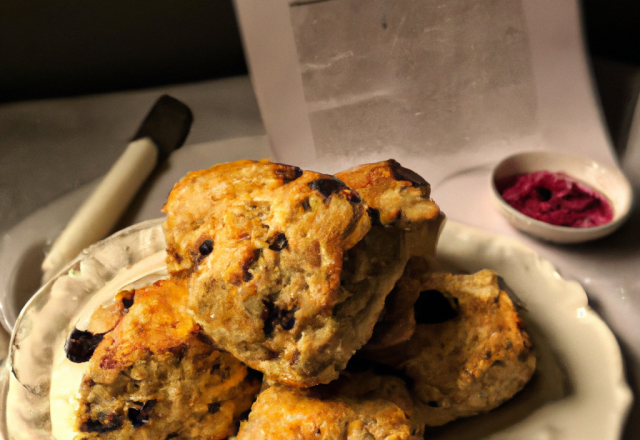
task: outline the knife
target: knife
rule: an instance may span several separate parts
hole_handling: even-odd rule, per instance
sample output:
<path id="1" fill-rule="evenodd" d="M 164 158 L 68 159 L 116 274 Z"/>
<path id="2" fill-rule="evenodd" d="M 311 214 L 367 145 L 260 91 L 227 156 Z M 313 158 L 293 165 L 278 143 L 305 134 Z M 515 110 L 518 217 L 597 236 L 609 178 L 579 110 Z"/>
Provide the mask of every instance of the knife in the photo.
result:
<path id="1" fill-rule="evenodd" d="M 42 264 L 43 275 L 42 280 L 43 284 L 55 275 L 85 248 L 103 238 L 110 233 L 142 185 L 157 165 L 162 163 L 172 151 L 182 146 L 190 130 L 193 118 L 190 108 L 176 99 L 164 94 L 156 101 L 133 138 L 123 153 L 110 169 L 91 196 L 87 199 L 74 215 L 58 238 L 54 242 Z"/>

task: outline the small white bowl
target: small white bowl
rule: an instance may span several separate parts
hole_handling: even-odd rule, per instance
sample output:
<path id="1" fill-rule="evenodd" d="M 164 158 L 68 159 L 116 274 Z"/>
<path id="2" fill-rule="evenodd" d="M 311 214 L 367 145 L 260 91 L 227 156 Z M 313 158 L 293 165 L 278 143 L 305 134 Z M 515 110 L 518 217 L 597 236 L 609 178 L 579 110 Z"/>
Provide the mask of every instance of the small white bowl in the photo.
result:
<path id="1" fill-rule="evenodd" d="M 494 169 L 491 176 L 491 184 L 494 200 L 500 212 L 513 227 L 543 240 L 558 243 L 578 243 L 597 239 L 612 233 L 622 225 L 629 215 L 633 199 L 633 193 L 630 183 L 620 170 L 608 167 L 588 158 L 545 151 L 536 151 L 515 154 L 501 161 Z M 500 189 L 504 188 L 505 182 L 517 174 L 525 174 L 545 170 L 551 172 L 562 172 L 587 185 L 606 197 L 613 209 L 613 220 L 600 226 L 585 228 L 578 228 L 552 225 L 526 216 L 509 205 L 500 194 Z"/>

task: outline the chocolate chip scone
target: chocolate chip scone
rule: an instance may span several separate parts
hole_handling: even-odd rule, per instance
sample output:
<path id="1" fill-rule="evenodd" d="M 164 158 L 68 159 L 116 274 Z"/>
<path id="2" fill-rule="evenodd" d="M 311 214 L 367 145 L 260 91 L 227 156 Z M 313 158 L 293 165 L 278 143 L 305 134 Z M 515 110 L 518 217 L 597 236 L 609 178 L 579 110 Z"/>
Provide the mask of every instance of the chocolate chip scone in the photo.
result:
<path id="1" fill-rule="evenodd" d="M 237 432 L 240 416 L 250 408 L 261 385 L 261 379 L 230 354 L 216 348 L 212 341 L 189 316 L 186 306 L 187 294 L 186 286 L 167 281 L 160 281 L 151 286 L 119 294 L 114 304 L 93 315 L 93 329 L 115 325 L 104 334 L 92 335 L 98 344 L 94 352 L 89 341 L 90 333 L 74 331 L 67 345 L 68 356 L 77 362 L 89 356 L 88 370 L 81 383 L 77 399 L 78 405 L 75 425 L 76 439 L 158 439 L 183 438 L 208 440 L 225 438 Z"/>
<path id="2" fill-rule="evenodd" d="M 348 329 L 352 338 L 344 335 L 351 324 L 337 317 L 340 304 L 348 301 L 349 293 L 339 287 L 344 253 L 364 237 L 371 225 L 364 203 L 356 192 L 334 177 L 266 161 L 240 161 L 215 166 L 207 170 L 190 173 L 175 186 L 164 209 L 168 216 L 164 228 L 167 244 L 169 270 L 175 277 L 188 276 L 190 293 L 189 305 L 196 319 L 216 342 L 253 368 L 264 372 L 268 379 L 296 386 L 310 386 L 333 380 L 354 351 L 367 341 L 358 328 Z"/>
<path id="3" fill-rule="evenodd" d="M 383 350 L 365 352 L 366 356 L 401 370 L 413 380 L 412 392 L 416 400 L 417 419 L 429 426 L 438 426 L 459 418 L 471 416 L 491 410 L 509 399 L 524 387 L 535 371 L 536 361 L 529 338 L 511 300 L 505 292 L 500 290 L 496 273 L 489 270 L 484 270 L 472 275 L 426 274 L 421 281 L 421 294 L 415 306 L 416 328 L 411 340 Z"/>
<path id="4" fill-rule="evenodd" d="M 349 374 L 330 384 L 307 389 L 299 389 L 278 385 L 274 385 L 261 392 L 249 415 L 248 420 L 242 423 L 236 440 L 288 440 L 293 438 L 303 440 L 332 440 L 336 439 L 357 440 L 418 440 L 418 436 L 412 432 L 411 417 L 413 410 L 411 398 L 402 380 L 392 376 L 379 376 L 369 372 Z"/>
<path id="5" fill-rule="evenodd" d="M 358 192 L 367 204 L 372 223 L 371 231 L 345 255 L 345 268 L 342 276 L 343 286 L 350 292 L 356 292 L 374 287 L 385 293 L 376 297 L 386 298 L 386 302 L 380 301 L 368 305 L 370 316 L 377 316 L 376 322 L 377 332 L 373 326 L 367 330 L 367 335 L 372 335 L 369 348 L 380 348 L 398 343 L 409 338 L 413 331 L 413 304 L 417 299 L 418 291 L 412 278 L 415 273 L 421 273 L 428 270 L 427 258 L 434 256 L 438 238 L 445 219 L 444 215 L 430 197 L 430 186 L 427 181 L 411 170 L 404 168 L 394 160 L 361 165 L 335 175 Z M 410 258 L 412 262 L 407 269 L 404 280 L 398 282 Z"/>
<path id="6" fill-rule="evenodd" d="M 269 162 L 240 161 L 189 174 L 174 188 L 164 209 L 168 215 L 164 228 L 167 243 L 169 270 L 176 276 L 188 276 L 190 280 L 190 305 L 197 320 L 216 342 L 253 368 L 263 372 L 268 380 L 306 388 L 335 379 L 354 352 L 368 340 L 384 305 L 384 299 L 400 276 L 409 257 L 415 252 L 432 254 L 442 215 L 429 196 L 428 186 L 399 181 L 392 175 L 367 179 L 371 169 L 386 168 L 388 163 L 341 172 L 342 177 L 367 180 L 361 187 L 366 194 L 396 194 L 392 205 L 383 200 L 371 209 L 354 190 L 337 178 Z M 397 212 L 398 206 L 405 206 L 408 214 L 387 219 L 389 211 Z M 422 240 L 423 247 L 412 247 L 410 237 Z M 370 216 L 374 216 L 376 225 L 372 229 Z"/>

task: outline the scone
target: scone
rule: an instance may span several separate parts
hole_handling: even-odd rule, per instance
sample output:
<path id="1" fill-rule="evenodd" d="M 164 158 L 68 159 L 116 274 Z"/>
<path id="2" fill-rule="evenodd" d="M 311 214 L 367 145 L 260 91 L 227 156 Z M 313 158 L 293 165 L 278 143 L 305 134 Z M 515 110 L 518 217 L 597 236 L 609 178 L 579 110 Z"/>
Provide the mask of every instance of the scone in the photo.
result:
<path id="1" fill-rule="evenodd" d="M 297 387 L 309 387 L 336 379 L 353 353 L 369 339 L 384 304 L 384 299 L 400 276 L 410 254 L 405 221 L 401 226 L 383 225 L 358 193 L 338 178 L 266 161 L 241 161 L 215 166 L 209 169 L 189 174 L 175 186 L 164 209 L 168 217 L 163 227 L 167 243 L 169 271 L 176 277 L 189 277 L 190 306 L 197 321 L 216 342 L 251 367 L 263 372 L 267 380 Z M 441 216 L 439 210 L 422 189 L 416 188 L 422 196 L 416 203 L 430 206 L 420 216 L 412 214 L 416 224 Z M 361 175 L 361 171 L 349 171 L 344 176 Z M 371 228 L 373 214 L 377 226 Z"/>
<path id="2" fill-rule="evenodd" d="M 431 188 L 429 183 L 422 177 L 413 171 L 404 167 L 393 159 L 381 162 L 359 165 L 348 170 L 337 173 L 336 177 L 343 181 L 362 196 L 366 202 L 374 219 L 374 224 L 380 224 L 386 226 L 395 226 L 406 229 L 413 230 L 424 221 L 443 217 L 438 207 L 430 198 Z"/>
<path id="3" fill-rule="evenodd" d="M 365 237 L 370 243 L 358 243 L 367 246 L 366 252 L 373 258 L 380 260 L 380 266 L 392 268 L 394 284 L 400 277 L 410 257 L 430 258 L 434 256 L 438 239 L 446 218 L 435 202 L 430 198 L 431 188 L 428 182 L 416 173 L 402 166 L 394 159 L 381 162 L 361 165 L 335 175 L 358 193 L 367 205 L 372 224 L 371 232 Z M 395 243 L 399 250 L 396 256 L 389 256 L 390 252 L 385 241 Z M 370 267 L 369 275 L 374 276 L 377 272 Z"/>
<path id="4" fill-rule="evenodd" d="M 259 378 L 230 354 L 216 348 L 211 339 L 202 333 L 199 327 L 189 316 L 186 308 L 187 292 L 184 286 L 168 281 L 159 281 L 151 286 L 119 294 L 115 303 L 92 316 L 94 332 L 98 327 L 116 326 L 98 337 L 99 342 L 94 351 L 87 342 L 89 332 L 74 332 L 67 344 L 68 357 L 76 361 L 83 361 L 85 356 L 90 356 L 88 370 L 80 385 L 75 431 L 78 439 L 159 439 L 182 438 L 209 440 L 226 438 L 236 432 L 241 414 L 249 409 L 262 383 Z"/>
<path id="5" fill-rule="evenodd" d="M 365 349 L 378 349 L 407 340 L 412 334 L 415 324 L 413 317 L 413 305 L 420 293 L 414 275 L 428 271 L 427 259 L 435 255 L 436 244 L 445 219 L 444 215 L 430 197 L 430 186 L 427 181 L 411 170 L 405 168 L 393 159 L 381 162 L 361 165 L 335 175 L 359 193 L 367 205 L 372 221 L 372 228 L 362 241 L 346 253 L 343 285 L 350 293 L 369 288 L 373 282 L 388 294 L 384 302 L 370 303 L 367 308 L 377 317 L 374 328 L 368 329 L 367 334 L 372 335 Z"/>
<path id="6" fill-rule="evenodd" d="M 420 297 L 416 304 L 415 316 L 417 324 L 414 334 L 409 341 L 387 349 L 367 352 L 366 356 L 404 371 L 413 381 L 412 392 L 416 400 L 416 418 L 428 426 L 438 426 L 462 417 L 467 417 L 491 410 L 510 398 L 524 387 L 535 371 L 536 361 L 528 335 L 524 329 L 524 325 L 507 294 L 499 289 L 496 272 L 483 270 L 473 275 L 428 274 L 422 279 Z"/>
<path id="7" fill-rule="evenodd" d="M 297 386 L 310 386 L 337 378 L 338 369 L 365 340 L 341 338 L 342 324 L 336 317 L 336 307 L 348 298 L 339 286 L 344 253 L 364 237 L 371 226 L 366 207 L 356 192 L 334 177 L 266 161 L 242 161 L 217 165 L 207 170 L 190 173 L 175 186 L 164 208 L 168 218 L 163 225 L 167 244 L 169 270 L 176 276 L 189 276 L 190 306 L 197 321 L 216 342 L 251 367 L 263 372 L 268 379 Z"/>
<path id="8" fill-rule="evenodd" d="M 349 374 L 330 384 L 307 389 L 299 389 L 278 385 L 272 386 L 261 392 L 249 415 L 248 420 L 242 423 L 236 440 L 288 440 L 292 439 L 307 440 L 332 440 L 336 439 L 355 440 L 416 440 L 420 437 L 413 434 L 410 418 L 413 410 L 411 398 L 402 380 L 392 376 L 380 376 L 367 372 L 365 373 Z"/>

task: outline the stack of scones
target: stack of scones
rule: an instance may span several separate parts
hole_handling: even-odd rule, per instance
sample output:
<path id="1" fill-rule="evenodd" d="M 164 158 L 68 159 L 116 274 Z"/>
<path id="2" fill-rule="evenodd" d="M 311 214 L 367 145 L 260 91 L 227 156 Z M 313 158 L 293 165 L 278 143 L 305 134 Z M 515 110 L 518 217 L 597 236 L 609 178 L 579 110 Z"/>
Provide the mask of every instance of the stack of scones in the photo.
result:
<path id="1" fill-rule="evenodd" d="M 509 297 L 498 286 L 497 274 L 488 270 L 469 275 L 434 273 L 432 263 L 444 215 L 430 197 L 430 186 L 422 177 L 393 160 L 359 166 L 332 176 L 272 162 L 243 160 L 189 173 L 175 185 L 163 209 L 167 216 L 163 225 L 169 278 L 139 289 L 118 292 L 115 300 L 95 310 L 86 331 L 74 330 L 66 340 L 67 359 L 87 365 L 75 401 L 73 433 L 57 440 L 104 439 L 222 439 L 235 436 L 236 440 L 287 439 L 421 439 L 426 428 L 492 410 L 524 388 L 537 366 L 531 343 Z"/>

